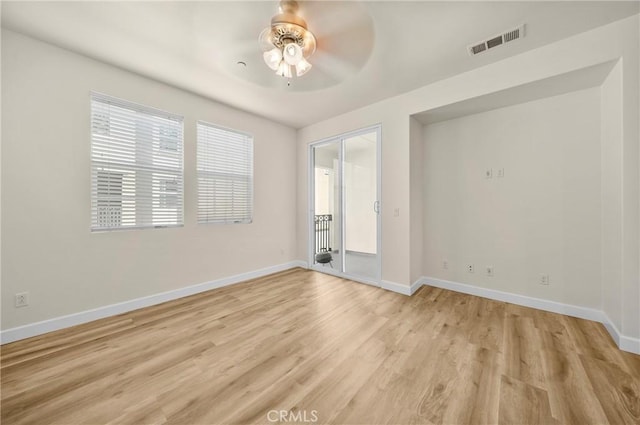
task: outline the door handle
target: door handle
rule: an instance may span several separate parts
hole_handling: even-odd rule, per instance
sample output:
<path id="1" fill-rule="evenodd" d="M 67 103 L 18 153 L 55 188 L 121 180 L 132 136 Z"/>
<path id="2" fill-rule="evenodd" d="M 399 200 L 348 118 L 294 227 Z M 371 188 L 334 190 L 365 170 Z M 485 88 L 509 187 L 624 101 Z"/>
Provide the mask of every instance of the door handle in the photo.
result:
<path id="1" fill-rule="evenodd" d="M 376 214 L 379 214 L 380 212 L 380 203 L 379 201 L 375 201 L 373 204 L 373 209 Z"/>

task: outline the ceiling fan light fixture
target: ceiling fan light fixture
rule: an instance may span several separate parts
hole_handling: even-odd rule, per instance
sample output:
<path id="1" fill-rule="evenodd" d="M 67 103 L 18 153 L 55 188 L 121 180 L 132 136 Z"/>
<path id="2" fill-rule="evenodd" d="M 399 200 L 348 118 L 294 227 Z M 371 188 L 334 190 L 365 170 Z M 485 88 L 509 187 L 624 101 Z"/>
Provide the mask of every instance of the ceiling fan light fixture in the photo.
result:
<path id="1" fill-rule="evenodd" d="M 292 74 L 290 65 L 288 65 L 285 61 L 281 61 L 279 66 L 277 70 L 276 69 L 276 74 L 280 76 L 288 79 L 292 78 Z"/>
<path id="2" fill-rule="evenodd" d="M 268 67 L 275 71 L 279 69 L 278 68 L 283 59 L 281 50 L 275 47 L 270 50 L 263 53 L 263 58 Z"/>
<path id="3" fill-rule="evenodd" d="M 298 44 L 294 43 L 290 43 L 284 46 L 283 55 L 284 59 L 287 64 L 295 66 L 302 60 L 304 60 L 303 55 L 302 49 Z"/>
<path id="4" fill-rule="evenodd" d="M 303 58 L 295 65 L 296 71 L 296 77 L 300 77 L 307 73 L 312 67 L 312 65 L 307 61 Z"/>
<path id="5" fill-rule="evenodd" d="M 259 43 L 263 53 L 263 58 L 268 67 L 275 70 L 277 74 L 290 79 L 292 75 L 291 66 L 296 67 L 296 76 L 303 76 L 312 66 L 306 59 L 314 53 L 316 48 L 315 36 L 308 30 L 304 19 L 297 15 L 298 3 L 292 0 L 280 0 L 279 13 L 272 18 L 270 27 L 264 28 L 259 37 Z"/>

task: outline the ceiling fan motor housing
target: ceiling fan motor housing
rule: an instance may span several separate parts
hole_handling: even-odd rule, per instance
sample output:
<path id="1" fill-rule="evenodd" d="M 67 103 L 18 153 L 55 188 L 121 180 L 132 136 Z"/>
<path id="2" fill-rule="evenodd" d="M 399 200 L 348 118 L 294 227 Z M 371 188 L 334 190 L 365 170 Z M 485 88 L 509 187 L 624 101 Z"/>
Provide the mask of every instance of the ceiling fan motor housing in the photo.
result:
<path id="1" fill-rule="evenodd" d="M 307 29 L 307 25 L 305 20 L 296 14 L 298 10 L 298 5 L 297 1 L 287 0 L 280 2 L 279 11 L 280 13 L 274 16 L 271 20 L 271 25 L 276 26 L 279 24 L 294 24 L 299 26 L 306 30 Z"/>
<path id="2" fill-rule="evenodd" d="M 306 21 L 296 14 L 299 7 L 297 1 L 289 0 L 284 0 L 280 2 L 279 9 L 280 13 L 272 17 L 271 22 L 270 42 L 277 47 L 282 48 L 288 44 L 293 43 L 299 45 L 302 49 L 304 57 L 307 57 L 314 53 L 316 45 L 315 38 L 312 33 L 308 31 Z"/>

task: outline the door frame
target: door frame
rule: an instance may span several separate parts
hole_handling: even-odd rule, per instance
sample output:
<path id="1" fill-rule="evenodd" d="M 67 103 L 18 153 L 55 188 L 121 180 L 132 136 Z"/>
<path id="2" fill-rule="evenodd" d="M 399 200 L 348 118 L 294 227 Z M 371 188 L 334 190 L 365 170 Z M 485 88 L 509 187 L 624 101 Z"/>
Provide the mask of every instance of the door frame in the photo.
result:
<path id="1" fill-rule="evenodd" d="M 381 287 L 382 277 L 382 219 L 381 215 L 382 195 L 382 127 L 380 123 L 374 125 L 343 133 L 308 143 L 308 183 L 307 187 L 308 191 L 307 226 L 308 242 L 308 268 L 312 270 L 375 286 Z M 344 169 L 343 165 L 344 153 L 344 140 L 353 137 L 372 132 L 376 132 L 376 166 L 377 170 L 376 181 L 376 195 L 378 206 L 376 217 L 377 234 L 376 241 L 376 275 L 374 279 L 350 274 L 324 266 L 314 265 L 315 233 L 314 213 L 315 209 L 315 168 L 314 147 L 339 142 L 338 176 L 340 183 L 339 191 L 340 201 L 341 238 L 339 250 L 342 258 L 341 262 L 343 269 L 346 251 L 344 247 L 345 241 L 345 229 L 343 218 L 345 214 L 344 191 Z"/>

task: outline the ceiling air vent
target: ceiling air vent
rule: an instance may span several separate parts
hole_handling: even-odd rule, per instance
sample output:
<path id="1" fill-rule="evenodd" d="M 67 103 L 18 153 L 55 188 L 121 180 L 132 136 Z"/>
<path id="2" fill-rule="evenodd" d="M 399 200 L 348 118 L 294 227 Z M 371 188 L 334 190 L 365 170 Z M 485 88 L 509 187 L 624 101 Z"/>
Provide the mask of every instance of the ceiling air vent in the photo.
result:
<path id="1" fill-rule="evenodd" d="M 474 55 L 486 50 L 486 45 L 483 41 L 483 43 L 470 47 L 470 52 Z"/>
<path id="2" fill-rule="evenodd" d="M 468 47 L 468 53 L 472 56 L 501 45 L 524 37 L 525 33 L 525 24 L 507 31 L 499 35 L 490 38 L 484 41 L 475 44 Z"/>

